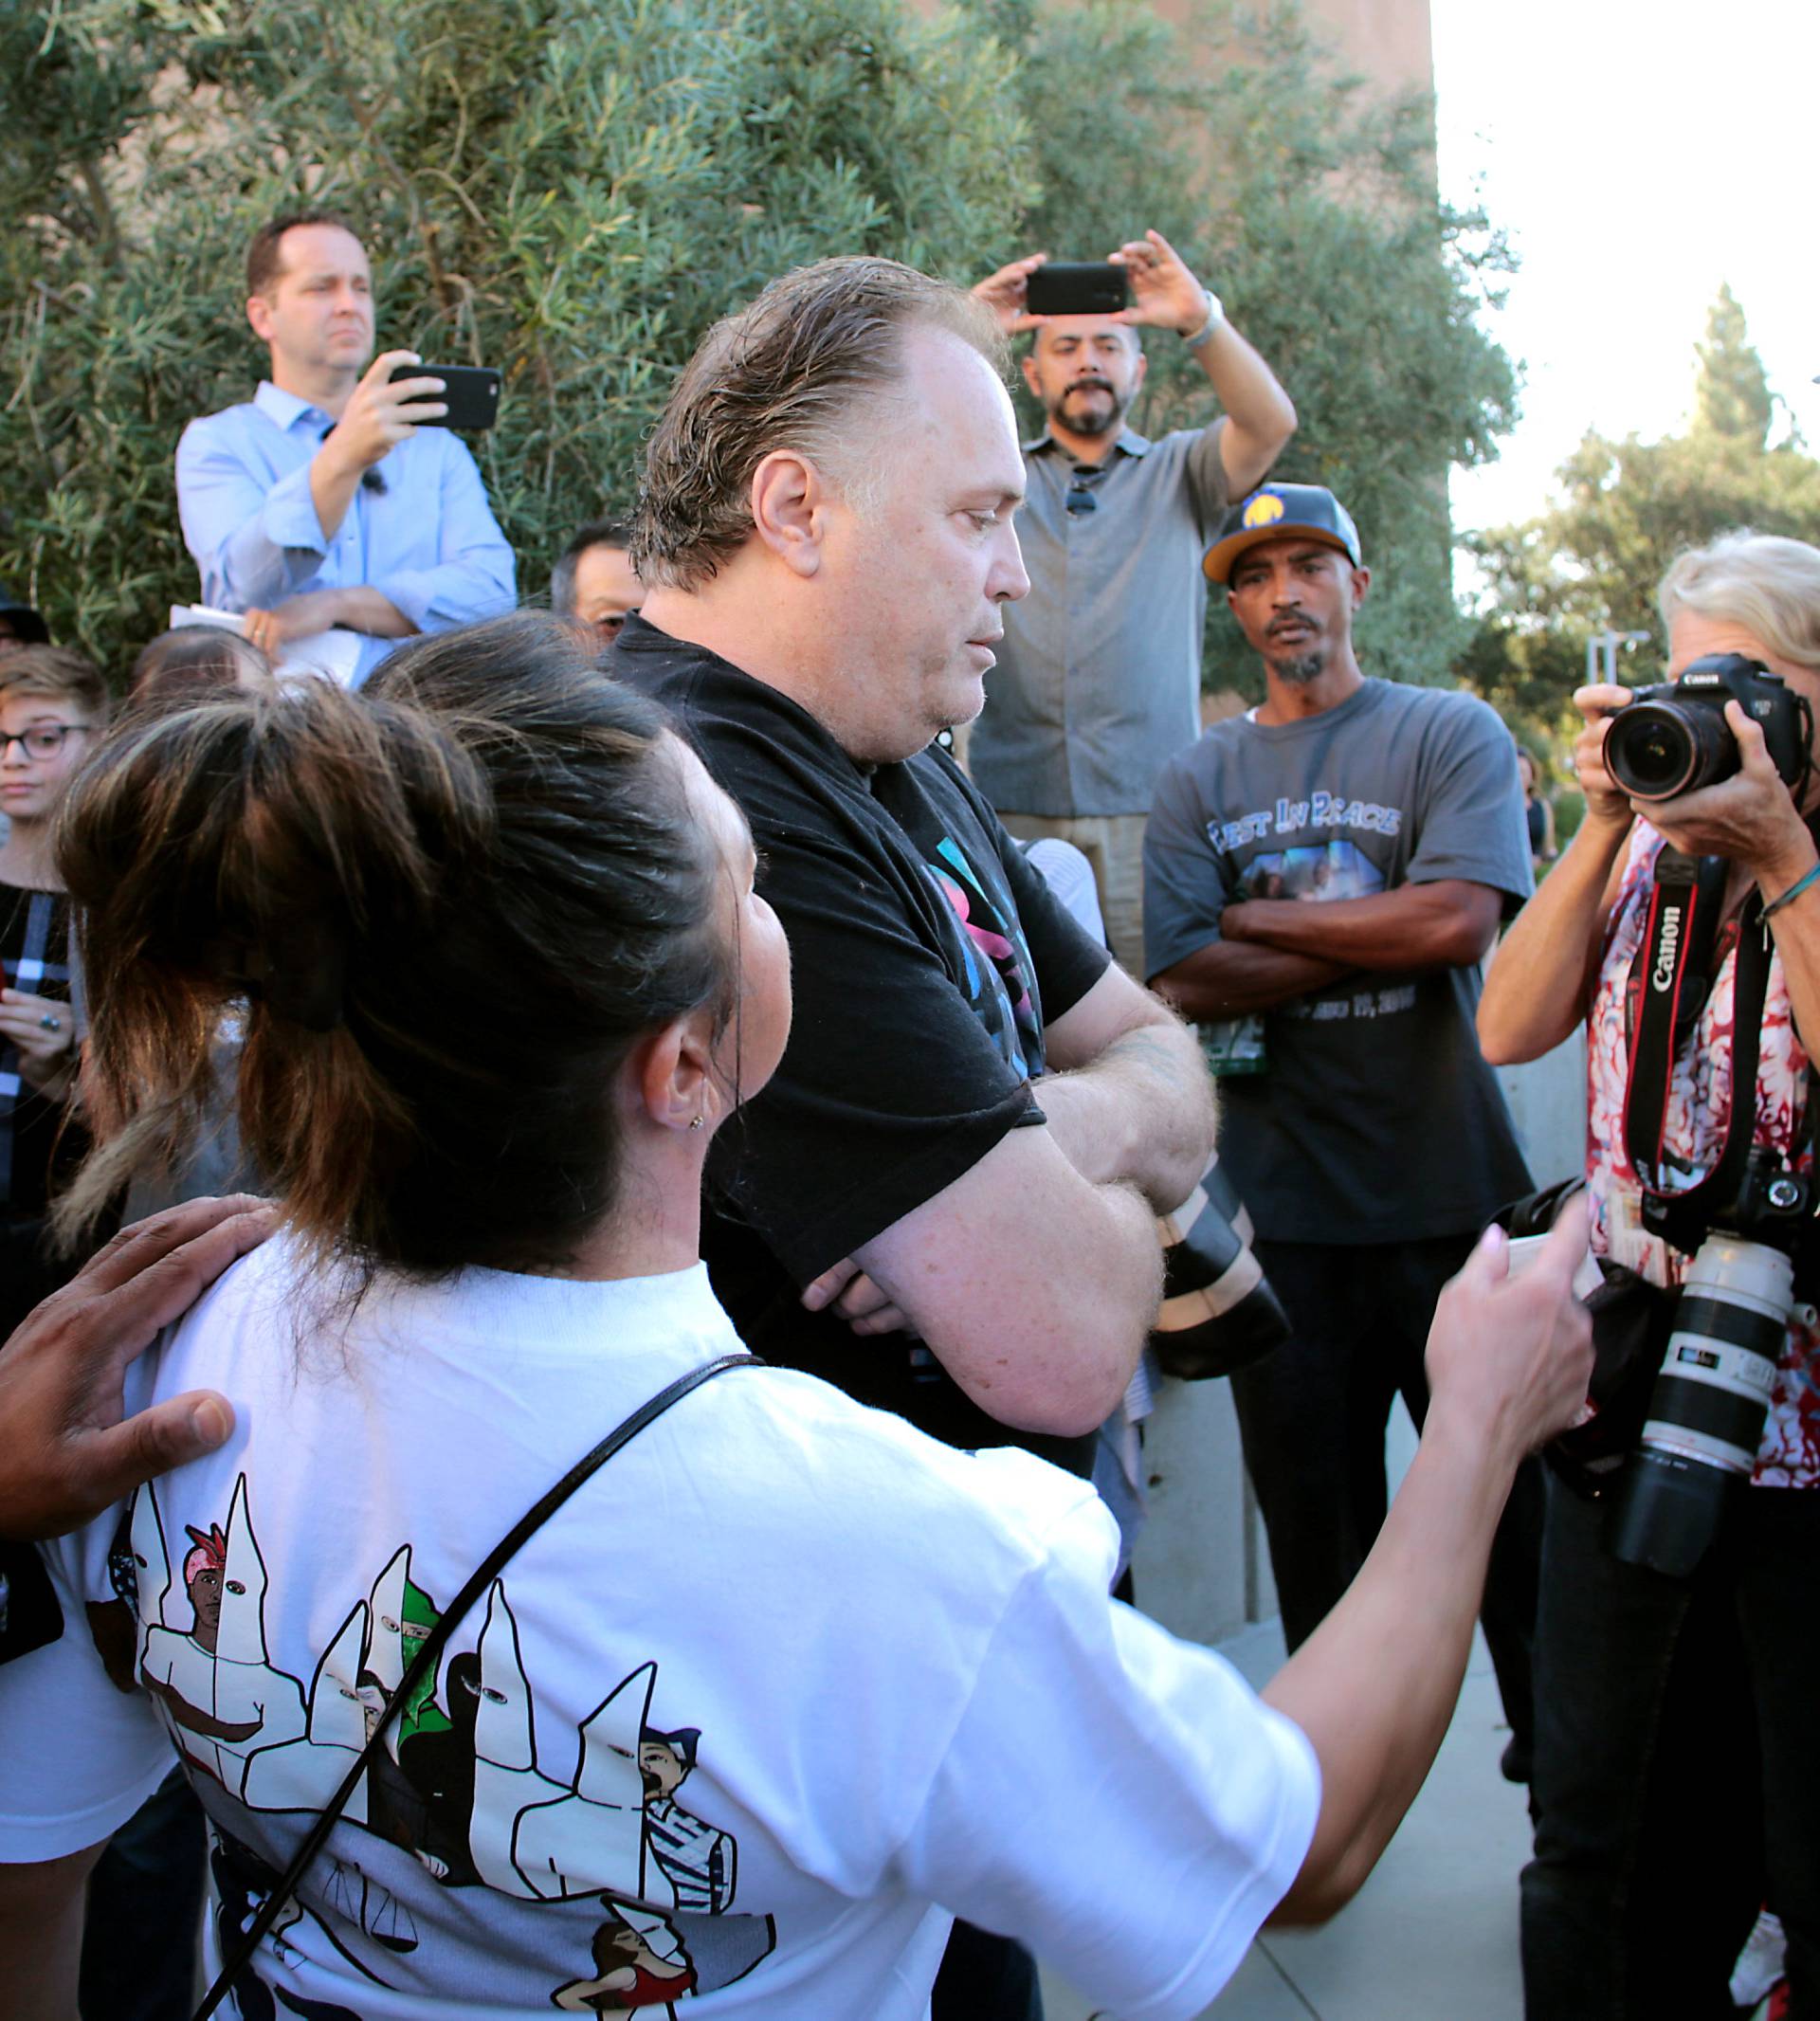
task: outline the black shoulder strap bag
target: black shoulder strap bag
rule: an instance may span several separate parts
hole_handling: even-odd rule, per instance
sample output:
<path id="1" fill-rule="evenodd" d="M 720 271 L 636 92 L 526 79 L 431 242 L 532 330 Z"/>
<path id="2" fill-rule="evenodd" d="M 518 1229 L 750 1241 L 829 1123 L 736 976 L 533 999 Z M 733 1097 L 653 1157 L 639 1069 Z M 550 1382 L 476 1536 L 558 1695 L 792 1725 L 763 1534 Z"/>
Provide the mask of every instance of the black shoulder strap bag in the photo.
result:
<path id="1" fill-rule="evenodd" d="M 386 1702 L 368 1741 L 342 1782 L 301 1842 L 287 1868 L 262 1905 L 196 2012 L 192 2021 L 209 2021 L 251 1960 L 318 1852 L 384 1742 L 388 1731 L 418 1684 L 434 1672 L 453 1630 L 521 1546 L 610 1459 L 665 1411 L 705 1382 L 736 1367 L 764 1365 L 756 1356 L 741 1353 L 721 1356 L 683 1375 L 639 1407 L 555 1484 L 493 1548 L 442 1614 Z"/>

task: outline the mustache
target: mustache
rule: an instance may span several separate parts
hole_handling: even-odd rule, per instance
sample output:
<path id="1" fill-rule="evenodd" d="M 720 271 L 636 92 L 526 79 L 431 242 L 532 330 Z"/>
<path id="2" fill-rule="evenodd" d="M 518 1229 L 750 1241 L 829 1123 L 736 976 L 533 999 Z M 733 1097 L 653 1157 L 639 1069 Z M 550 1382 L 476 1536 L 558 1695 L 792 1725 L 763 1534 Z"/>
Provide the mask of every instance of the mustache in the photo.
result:
<path id="1" fill-rule="evenodd" d="M 1097 375 L 1083 378 L 1071 383 L 1066 390 L 1069 393 L 1094 389 L 1101 390 L 1112 393 L 1115 390 L 1109 381 Z"/>

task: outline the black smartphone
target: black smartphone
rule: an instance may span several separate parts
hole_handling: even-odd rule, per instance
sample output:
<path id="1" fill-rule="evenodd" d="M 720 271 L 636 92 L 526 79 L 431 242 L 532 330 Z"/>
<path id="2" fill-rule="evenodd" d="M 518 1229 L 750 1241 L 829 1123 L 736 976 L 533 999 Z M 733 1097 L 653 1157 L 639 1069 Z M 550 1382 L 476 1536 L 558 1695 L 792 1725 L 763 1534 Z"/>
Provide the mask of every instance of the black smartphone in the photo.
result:
<path id="1" fill-rule="evenodd" d="M 443 394 L 424 394 L 423 400 L 446 403 L 446 415 L 427 418 L 416 425 L 465 430 L 483 430 L 496 425 L 502 377 L 497 369 L 424 363 L 420 365 L 398 364 L 388 376 L 391 382 L 422 377 L 438 377 L 446 383 Z"/>
<path id="2" fill-rule="evenodd" d="M 1027 310 L 1033 315 L 1089 315 L 1113 313 L 1126 306 L 1129 299 L 1128 282 L 1125 267 L 1108 263 L 1065 263 L 1048 262 L 1031 271 L 1027 283 Z"/>

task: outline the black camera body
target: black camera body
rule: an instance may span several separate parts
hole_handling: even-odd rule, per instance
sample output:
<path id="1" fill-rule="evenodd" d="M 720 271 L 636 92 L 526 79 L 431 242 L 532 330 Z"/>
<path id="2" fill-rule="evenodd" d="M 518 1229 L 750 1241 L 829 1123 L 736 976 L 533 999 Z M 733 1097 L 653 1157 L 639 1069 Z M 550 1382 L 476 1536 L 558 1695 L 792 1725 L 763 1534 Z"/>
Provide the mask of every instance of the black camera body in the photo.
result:
<path id="1" fill-rule="evenodd" d="M 1762 726 L 1769 754 L 1782 780 L 1794 792 L 1809 769 L 1813 719 L 1806 699 L 1759 663 L 1736 653 L 1709 655 L 1693 662 L 1676 682 L 1643 686 L 1612 721 L 1605 742 L 1605 763 L 1613 779 L 1635 800 L 1660 803 L 1735 775 L 1741 762 L 1738 745 L 1722 711 L 1734 698 Z"/>

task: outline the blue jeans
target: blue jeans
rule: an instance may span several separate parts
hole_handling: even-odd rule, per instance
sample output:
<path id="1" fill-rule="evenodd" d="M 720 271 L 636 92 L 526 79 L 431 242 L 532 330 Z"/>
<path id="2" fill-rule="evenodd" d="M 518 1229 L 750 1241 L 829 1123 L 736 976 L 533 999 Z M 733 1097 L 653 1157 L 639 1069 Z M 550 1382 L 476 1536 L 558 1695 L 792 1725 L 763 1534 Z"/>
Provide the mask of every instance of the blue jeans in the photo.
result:
<path id="1" fill-rule="evenodd" d="M 1758 1908 L 1766 1900 L 1785 1922 L 1794 2021 L 1820 2018 L 1820 1490 L 1751 1489 L 1739 1497 L 1707 1562 L 1685 1583 L 1618 1562 L 1602 1545 L 1603 1510 L 1550 1481 L 1536 1641 L 1535 1855 L 1521 1877 L 1522 1952 L 1527 2021 L 1735 2021 L 1726 1981 Z"/>

